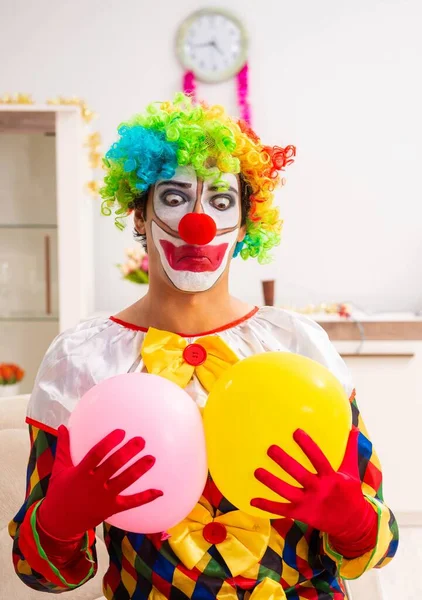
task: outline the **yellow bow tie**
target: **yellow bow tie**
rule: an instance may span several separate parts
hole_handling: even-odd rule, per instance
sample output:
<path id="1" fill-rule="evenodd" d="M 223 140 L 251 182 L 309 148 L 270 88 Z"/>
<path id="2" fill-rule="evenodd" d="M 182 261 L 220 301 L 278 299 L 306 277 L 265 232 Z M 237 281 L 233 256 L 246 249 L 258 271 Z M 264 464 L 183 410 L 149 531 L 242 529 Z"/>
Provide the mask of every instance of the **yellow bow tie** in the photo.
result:
<path id="1" fill-rule="evenodd" d="M 251 595 L 250 600 L 286 600 L 286 596 L 281 584 L 267 577 L 253 590 Z"/>
<path id="2" fill-rule="evenodd" d="M 240 511 L 233 511 L 214 518 L 204 506 L 198 503 L 188 517 L 178 525 L 169 530 L 169 543 L 173 551 L 188 569 L 194 569 L 205 555 L 211 546 L 215 544 L 234 578 L 258 563 L 264 554 L 269 542 L 271 527 L 270 520 L 253 517 Z"/>
<path id="3" fill-rule="evenodd" d="M 188 344 L 185 338 L 173 333 L 150 328 L 145 336 L 141 351 L 142 357 L 146 368 L 149 373 L 159 375 L 174 382 L 183 388 L 187 386 L 195 372 L 202 386 L 209 392 L 215 382 L 227 368 L 239 361 L 237 356 L 221 338 L 215 335 L 206 336 L 198 339 L 192 344 Z"/>
<path id="4" fill-rule="evenodd" d="M 266 577 L 257 585 L 251 593 L 246 593 L 245 596 L 248 600 L 286 600 L 286 596 L 281 584 L 267 577 Z M 222 586 L 216 597 L 216 600 L 238 600 L 238 596 L 234 587 L 227 582 L 223 582 Z M 153 588 L 147 600 L 166 600 L 166 596 L 155 588 Z"/>

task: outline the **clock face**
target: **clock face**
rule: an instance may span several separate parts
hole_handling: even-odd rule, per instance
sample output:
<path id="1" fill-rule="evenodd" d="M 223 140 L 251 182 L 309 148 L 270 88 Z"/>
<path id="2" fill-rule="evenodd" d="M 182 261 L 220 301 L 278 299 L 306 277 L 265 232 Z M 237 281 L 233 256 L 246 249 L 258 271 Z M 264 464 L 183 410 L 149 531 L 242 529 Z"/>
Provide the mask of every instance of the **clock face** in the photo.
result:
<path id="1" fill-rule="evenodd" d="M 239 71 L 246 61 L 247 55 L 247 40 L 245 31 L 239 21 L 235 18 L 222 11 L 205 10 L 195 13 L 184 22 L 178 32 L 177 46 L 179 58 L 186 69 L 192 70 L 199 79 L 209 82 L 215 82 L 224 80 L 233 76 Z"/>

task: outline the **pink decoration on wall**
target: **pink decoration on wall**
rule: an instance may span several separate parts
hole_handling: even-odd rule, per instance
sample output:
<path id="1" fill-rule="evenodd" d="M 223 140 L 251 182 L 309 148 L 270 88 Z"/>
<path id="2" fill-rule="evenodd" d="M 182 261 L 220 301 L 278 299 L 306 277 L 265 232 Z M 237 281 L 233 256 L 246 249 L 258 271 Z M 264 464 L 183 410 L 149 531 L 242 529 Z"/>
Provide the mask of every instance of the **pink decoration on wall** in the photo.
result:
<path id="1" fill-rule="evenodd" d="M 251 113 L 248 98 L 248 63 L 245 63 L 244 67 L 238 72 L 237 77 L 237 92 L 238 104 L 240 112 L 240 116 L 246 123 L 251 124 Z"/>
<path id="2" fill-rule="evenodd" d="M 246 62 L 242 69 L 238 72 L 236 77 L 237 83 L 237 98 L 240 114 L 240 118 L 250 125 L 251 123 L 251 112 L 248 97 L 249 90 L 248 81 L 248 63 Z M 197 102 L 196 89 L 196 79 L 193 71 L 185 71 L 183 78 L 183 89 L 184 93 L 191 96 L 194 102 Z"/>
<path id="3" fill-rule="evenodd" d="M 192 100 L 196 101 L 196 81 L 195 74 L 191 71 L 187 71 L 184 73 L 183 82 L 183 90 L 185 94 L 189 95 L 194 99 Z"/>

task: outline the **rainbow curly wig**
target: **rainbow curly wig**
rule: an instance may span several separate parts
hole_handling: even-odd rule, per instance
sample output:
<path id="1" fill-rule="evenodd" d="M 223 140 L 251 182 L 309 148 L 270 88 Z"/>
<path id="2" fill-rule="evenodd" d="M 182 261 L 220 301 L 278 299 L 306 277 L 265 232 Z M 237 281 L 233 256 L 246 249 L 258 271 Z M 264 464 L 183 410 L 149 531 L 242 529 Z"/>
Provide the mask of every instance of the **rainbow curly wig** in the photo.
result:
<path id="1" fill-rule="evenodd" d="M 200 178 L 212 181 L 222 189 L 227 185 L 221 178 L 222 173 L 241 174 L 251 190 L 250 208 L 246 221 L 246 236 L 240 254 L 245 260 L 249 257 L 257 258 L 260 263 L 268 263 L 270 250 L 280 243 L 281 223 L 278 209 L 273 205 L 274 191 L 277 185 L 284 185 L 284 180 L 280 174 L 286 166 L 292 163 L 296 152 L 294 145 L 285 148 L 264 146 L 256 135 L 245 122 L 232 120 L 221 106 L 194 105 L 189 96 L 178 93 L 172 102 L 151 103 L 144 111 L 118 127 L 119 138 L 106 153 L 104 160 L 106 175 L 100 192 L 102 199 L 102 214 L 111 215 L 114 209 L 116 226 L 123 229 L 125 217 L 132 211 L 136 200 L 160 179 L 170 179 L 178 166 L 192 166 Z"/>

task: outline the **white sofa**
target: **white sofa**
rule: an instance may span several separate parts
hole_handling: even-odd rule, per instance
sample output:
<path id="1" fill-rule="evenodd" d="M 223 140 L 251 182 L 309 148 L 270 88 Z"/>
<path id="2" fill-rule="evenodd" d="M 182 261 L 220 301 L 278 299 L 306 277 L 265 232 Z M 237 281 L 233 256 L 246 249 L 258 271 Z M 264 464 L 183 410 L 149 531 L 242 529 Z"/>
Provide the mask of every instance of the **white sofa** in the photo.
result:
<path id="1" fill-rule="evenodd" d="M 24 500 L 26 468 L 29 451 L 29 439 L 27 426 L 24 421 L 28 396 L 19 396 L 10 398 L 0 398 L 0 598 L 11 600 L 40 600 L 47 595 L 30 589 L 22 583 L 15 573 L 12 562 L 12 541 L 8 534 L 8 524 L 20 507 Z M 103 599 L 102 590 L 102 576 L 107 563 L 107 555 L 103 539 L 97 539 L 97 548 L 100 567 L 96 577 L 80 588 L 65 594 L 67 600 L 98 600 Z"/>

